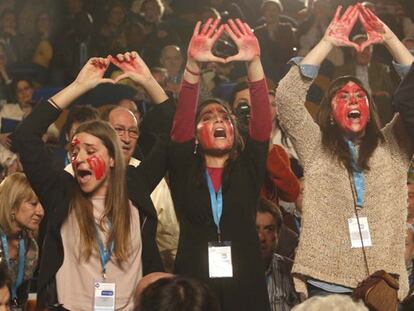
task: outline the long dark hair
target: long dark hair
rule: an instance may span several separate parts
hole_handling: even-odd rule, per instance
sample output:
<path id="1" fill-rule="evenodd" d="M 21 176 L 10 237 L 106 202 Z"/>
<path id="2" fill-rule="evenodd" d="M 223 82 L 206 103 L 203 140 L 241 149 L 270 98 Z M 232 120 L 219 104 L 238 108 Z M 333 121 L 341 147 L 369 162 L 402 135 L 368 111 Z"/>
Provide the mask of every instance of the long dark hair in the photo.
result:
<path id="1" fill-rule="evenodd" d="M 368 95 L 370 117 L 366 126 L 365 133 L 362 138 L 359 150 L 357 164 L 359 169 L 364 170 L 369 170 L 369 160 L 379 143 L 385 141 L 380 129 L 379 120 L 375 104 L 370 94 L 363 85 L 361 81 L 355 77 L 351 76 L 344 76 L 336 79 L 331 83 L 321 103 L 321 107 L 317 116 L 317 121 L 320 127 L 322 134 L 322 145 L 332 154 L 330 155 L 344 165 L 350 171 L 352 171 L 352 157 L 347 143 L 340 128 L 332 118 L 332 101 L 337 91 L 349 82 L 354 82 Z"/>
<path id="2" fill-rule="evenodd" d="M 197 130 L 197 125 L 201 118 L 201 111 L 207 106 L 211 104 L 218 104 L 222 106 L 228 114 L 234 130 L 234 142 L 232 147 L 230 151 L 230 155 L 226 162 L 224 167 L 222 184 L 224 189 L 227 187 L 228 181 L 229 176 L 233 166 L 233 163 L 238 157 L 243 150 L 245 145 L 244 140 L 240 132 L 237 120 L 233 114 L 231 109 L 229 105 L 223 101 L 217 98 L 212 98 L 204 100 L 198 107 L 196 113 L 195 134 Z M 197 153 L 199 160 L 199 175 L 197 178 L 200 182 L 200 184 L 204 183 L 205 181 L 204 173 L 206 168 L 205 164 L 204 155 L 204 151 L 199 144 L 198 147 Z"/>
<path id="3" fill-rule="evenodd" d="M 237 120 L 233 114 L 232 110 L 228 104 L 221 100 L 217 98 L 211 98 L 203 101 L 198 107 L 196 114 L 196 119 L 195 126 L 196 128 L 201 119 L 201 111 L 207 106 L 211 104 L 218 104 L 223 107 L 228 114 L 229 117 L 234 129 L 234 142 L 232 147 L 230 151 L 230 155 L 229 159 L 232 160 L 236 159 L 241 152 L 244 148 L 244 141 L 240 133 L 238 124 Z M 199 147 L 199 152 L 202 156 L 204 154 L 203 150 Z"/>

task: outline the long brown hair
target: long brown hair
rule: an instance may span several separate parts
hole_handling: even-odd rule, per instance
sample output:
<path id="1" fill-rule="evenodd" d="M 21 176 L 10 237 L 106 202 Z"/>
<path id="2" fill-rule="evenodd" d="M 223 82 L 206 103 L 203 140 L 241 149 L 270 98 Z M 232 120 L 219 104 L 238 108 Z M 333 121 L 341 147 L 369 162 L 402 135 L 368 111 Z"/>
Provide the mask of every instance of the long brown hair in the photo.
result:
<path id="1" fill-rule="evenodd" d="M 321 107 L 317 116 L 317 121 L 320 127 L 322 134 L 322 144 L 331 154 L 333 158 L 337 159 L 341 163 L 350 171 L 352 171 L 352 158 L 349 147 L 341 130 L 332 118 L 332 100 L 338 90 L 351 81 L 355 83 L 367 94 L 369 103 L 369 120 L 366 126 L 365 132 L 360 145 L 357 162 L 358 168 L 362 170 L 369 170 L 369 160 L 379 143 L 385 141 L 380 129 L 379 120 L 375 104 L 369 92 L 364 87 L 361 81 L 355 77 L 351 76 L 344 76 L 336 79 L 331 83 L 321 103 Z"/>
<path id="2" fill-rule="evenodd" d="M 108 241 L 108 245 L 114 240 L 114 254 L 118 261 L 123 261 L 127 260 L 130 253 L 130 246 L 131 234 L 130 230 L 131 216 L 126 187 L 125 167 L 124 160 L 115 130 L 106 122 L 96 120 L 81 124 L 74 134 L 81 133 L 87 133 L 100 139 L 108 151 L 109 156 L 114 160 L 114 166 L 110 168 L 108 184 L 108 189 L 105 198 L 105 204 L 104 213 L 99 224 L 101 231 L 103 228 L 103 221 L 108 220 L 111 222 L 111 226 Z M 79 225 L 82 249 L 81 251 L 82 257 L 87 261 L 90 257 L 94 249 L 97 250 L 96 231 L 93 213 L 93 206 L 89 196 L 81 190 L 78 183 L 74 190 L 74 194 L 70 204 L 70 210 L 73 210 Z"/>

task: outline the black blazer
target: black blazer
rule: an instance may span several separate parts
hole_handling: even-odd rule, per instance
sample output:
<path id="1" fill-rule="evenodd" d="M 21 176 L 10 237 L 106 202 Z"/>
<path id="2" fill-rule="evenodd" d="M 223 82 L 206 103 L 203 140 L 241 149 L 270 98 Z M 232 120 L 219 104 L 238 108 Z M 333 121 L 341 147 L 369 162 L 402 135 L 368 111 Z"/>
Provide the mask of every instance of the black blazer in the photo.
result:
<path id="1" fill-rule="evenodd" d="M 55 293 L 55 275 L 62 264 L 64 257 L 62 239 L 60 233 L 61 226 L 69 214 L 69 204 L 76 181 L 69 173 L 55 169 L 52 164 L 52 156 L 45 146 L 41 139 L 43 133 L 45 133 L 49 125 L 55 121 L 61 112 L 48 102 L 44 102 L 37 105 L 31 114 L 21 124 L 16 130 L 12 137 L 13 149 L 19 153 L 23 167 L 32 187 L 46 211 L 47 233 L 43 245 L 42 257 L 40 259 L 40 264 L 38 282 L 38 302 L 42 307 L 47 303 L 55 303 L 52 298 Z M 129 175 L 133 176 L 133 182 L 128 178 L 128 186 L 129 198 L 139 211 L 141 222 L 142 248 L 143 275 L 156 271 L 163 271 L 160 255 L 155 240 L 157 221 L 156 211 L 150 198 L 150 193 L 164 176 L 166 169 L 166 162 L 165 151 L 169 140 L 160 138 L 147 160 L 143 162 L 138 168 L 129 168 Z"/>

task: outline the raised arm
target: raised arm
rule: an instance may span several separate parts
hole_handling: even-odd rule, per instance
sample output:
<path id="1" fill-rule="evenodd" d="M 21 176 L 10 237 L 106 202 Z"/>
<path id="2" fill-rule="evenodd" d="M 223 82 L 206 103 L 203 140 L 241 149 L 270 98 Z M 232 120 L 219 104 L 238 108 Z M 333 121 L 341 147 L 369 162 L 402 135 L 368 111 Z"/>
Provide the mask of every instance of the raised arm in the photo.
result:
<path id="1" fill-rule="evenodd" d="M 218 62 L 225 63 L 224 59 L 214 56 L 211 51 L 213 46 L 224 30 L 224 26 L 219 26 L 220 20 L 218 19 L 214 20 L 210 19 L 201 28 L 201 22 L 197 23 L 188 48 L 187 61 L 180 92 L 179 93 L 176 113 L 174 119 L 171 135 L 172 140 L 176 142 L 185 142 L 192 139 L 194 135 L 195 121 L 195 116 L 198 98 L 199 85 L 201 69 L 201 63 L 206 62 Z"/>
<path id="2" fill-rule="evenodd" d="M 321 133 L 319 128 L 310 115 L 304 105 L 309 87 L 310 87 L 320 65 L 334 46 L 349 46 L 355 48 L 359 47 L 355 43 L 351 42 L 348 37 L 358 17 L 358 12 L 356 6 L 350 6 L 341 17 L 341 7 L 339 6 L 334 17 L 321 40 L 303 59 L 293 61 L 298 65 L 292 67 L 288 73 L 279 83 L 276 93 L 276 100 L 278 107 L 278 115 L 281 125 L 292 139 L 292 142 L 299 157 L 302 165 L 306 165 L 308 161 L 314 160 L 313 155 L 314 149 L 320 146 Z"/>
<path id="3" fill-rule="evenodd" d="M 367 34 L 368 39 L 361 45 L 360 50 L 362 51 L 366 47 L 373 44 L 381 43 L 385 45 L 396 62 L 402 65 L 410 65 L 414 62 L 414 57 L 404 45 L 385 23 L 380 20 L 370 9 L 358 3 L 359 13 L 359 17 L 362 24 Z"/>
<path id="4" fill-rule="evenodd" d="M 129 78 L 139 85 L 143 87 L 155 104 L 159 104 L 165 102 L 168 98 L 165 92 L 152 75 L 148 67 L 138 54 L 138 53 L 134 51 L 132 52 L 128 52 L 123 54 L 119 54 L 115 57 L 110 56 L 108 57 L 111 62 L 122 70 L 124 73 L 116 78 L 115 81 L 116 82 L 125 78 Z"/>
<path id="5" fill-rule="evenodd" d="M 42 141 L 42 136 L 50 125 L 58 118 L 62 109 L 66 107 L 74 100 L 85 92 L 98 84 L 108 80 L 102 77 L 109 63 L 103 59 L 93 58 L 83 68 L 74 82 L 54 96 L 49 101 L 38 104 L 30 115 L 22 121 L 13 135 L 13 147 L 20 155 L 20 159 L 23 165 L 24 170 L 34 190 L 45 208 L 53 208 L 58 204 L 50 200 L 55 200 L 62 197 L 63 192 L 67 190 L 63 182 L 73 179 L 61 170 L 56 170 L 51 163 L 53 163 L 51 154 Z"/>
<path id="6" fill-rule="evenodd" d="M 99 84 L 104 83 L 114 83 L 113 79 L 103 78 L 103 77 L 109 65 L 109 59 L 105 58 L 91 58 L 83 67 L 74 81 L 54 96 L 50 98 L 50 101 L 56 108 L 61 110 L 67 107 L 76 99 Z"/>
<path id="7" fill-rule="evenodd" d="M 260 49 L 258 41 L 256 37 L 248 24 L 236 18 L 236 21 L 230 20 L 225 26 L 225 30 L 236 44 L 238 48 L 238 53 L 227 58 L 225 62 L 238 61 L 242 61 L 246 62 L 249 84 L 249 88 L 251 99 L 251 108 L 249 126 L 249 131 L 250 137 L 256 140 L 261 141 L 269 140 L 271 131 L 271 121 L 270 104 L 268 94 L 268 90 L 262 65 L 260 59 Z"/>
<path id="8" fill-rule="evenodd" d="M 320 42 L 305 56 L 301 62 L 301 64 L 320 66 L 323 61 L 334 47 L 348 46 L 357 49 L 360 47 L 355 43 L 349 40 L 349 35 L 358 18 L 358 6 L 349 6 L 341 17 L 340 14 L 343 6 L 338 6 L 334 17 L 327 29 L 324 36 Z"/>

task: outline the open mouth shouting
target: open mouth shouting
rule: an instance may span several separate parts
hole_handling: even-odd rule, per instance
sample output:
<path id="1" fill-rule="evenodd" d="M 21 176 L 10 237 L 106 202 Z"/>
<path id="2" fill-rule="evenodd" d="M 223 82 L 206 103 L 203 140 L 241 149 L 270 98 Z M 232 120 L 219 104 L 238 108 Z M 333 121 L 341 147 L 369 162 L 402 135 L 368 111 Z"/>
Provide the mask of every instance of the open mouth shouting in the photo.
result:
<path id="1" fill-rule="evenodd" d="M 214 131 L 214 137 L 217 139 L 226 139 L 227 136 L 226 133 L 225 129 L 220 127 L 221 128 L 216 128 Z"/>
<path id="2" fill-rule="evenodd" d="M 360 133 L 364 131 L 369 119 L 369 104 L 367 94 L 359 85 L 352 81 L 350 81 L 341 88 L 338 91 L 332 99 L 332 111 L 333 117 L 340 128 L 349 133 Z"/>
<path id="3" fill-rule="evenodd" d="M 361 112 L 358 110 L 355 109 L 348 112 L 348 119 L 359 120 L 361 117 Z"/>
<path id="4" fill-rule="evenodd" d="M 92 172 L 89 170 L 85 169 L 81 169 L 77 168 L 76 170 L 76 174 L 78 181 L 80 184 L 84 184 L 88 182 L 91 178 L 92 176 Z"/>

